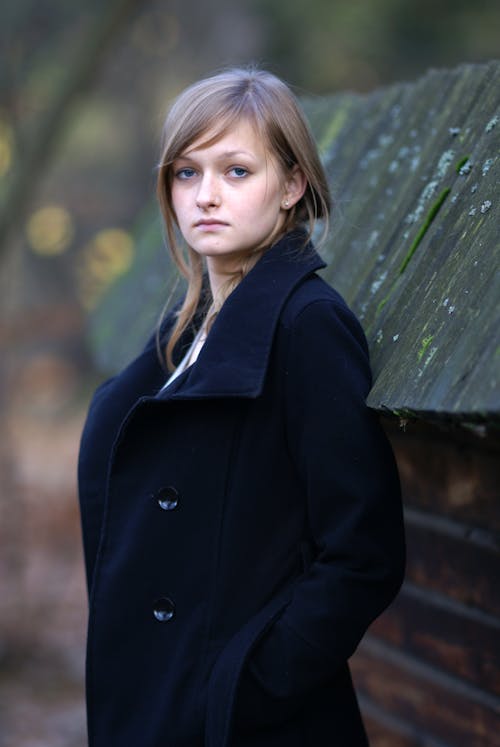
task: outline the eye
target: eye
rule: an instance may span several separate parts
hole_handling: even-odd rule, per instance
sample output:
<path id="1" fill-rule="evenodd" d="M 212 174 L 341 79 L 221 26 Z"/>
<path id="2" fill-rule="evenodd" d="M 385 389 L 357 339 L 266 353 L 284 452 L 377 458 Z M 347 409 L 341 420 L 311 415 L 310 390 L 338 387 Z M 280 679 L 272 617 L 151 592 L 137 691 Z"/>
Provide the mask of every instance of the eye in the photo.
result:
<path id="1" fill-rule="evenodd" d="M 248 175 L 249 173 L 247 169 L 243 167 L 236 166 L 229 169 L 229 173 L 230 175 L 239 179 L 244 177 Z"/>
<path id="2" fill-rule="evenodd" d="M 185 167 L 180 169 L 175 172 L 175 177 L 182 180 L 187 180 L 192 178 L 196 173 L 194 169 L 189 167 Z"/>

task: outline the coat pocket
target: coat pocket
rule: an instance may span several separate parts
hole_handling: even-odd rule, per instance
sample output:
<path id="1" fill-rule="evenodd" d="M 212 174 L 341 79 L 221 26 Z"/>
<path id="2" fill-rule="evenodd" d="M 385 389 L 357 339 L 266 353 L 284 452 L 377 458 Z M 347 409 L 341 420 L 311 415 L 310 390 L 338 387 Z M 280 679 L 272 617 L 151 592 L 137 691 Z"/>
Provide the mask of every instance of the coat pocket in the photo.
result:
<path id="1" fill-rule="evenodd" d="M 288 588 L 274 598 L 233 637 L 222 651 L 215 664 L 211 673 L 208 688 L 206 730 L 205 747 L 234 747 L 230 741 L 237 689 L 246 659 L 252 648 L 285 608 L 291 597 L 292 589 Z"/>

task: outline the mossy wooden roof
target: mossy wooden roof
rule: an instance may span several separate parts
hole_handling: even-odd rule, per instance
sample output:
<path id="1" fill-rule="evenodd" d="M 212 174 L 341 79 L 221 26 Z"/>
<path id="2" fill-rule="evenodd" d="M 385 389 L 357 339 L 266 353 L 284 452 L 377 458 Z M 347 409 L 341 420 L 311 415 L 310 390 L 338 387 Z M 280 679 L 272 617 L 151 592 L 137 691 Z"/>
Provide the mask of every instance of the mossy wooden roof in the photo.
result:
<path id="1" fill-rule="evenodd" d="M 361 319 L 369 340 L 375 381 L 368 403 L 377 409 L 412 413 L 425 418 L 443 416 L 475 421 L 499 418 L 500 323 L 499 316 L 500 288 L 500 197 L 498 189 L 500 144 L 500 62 L 481 66 L 465 65 L 451 71 L 431 71 L 415 83 L 395 85 L 362 97 L 348 94 L 307 102 L 307 110 L 322 152 L 338 207 L 333 234 L 325 250 L 330 261 L 325 277 L 343 293 Z"/>
<path id="2" fill-rule="evenodd" d="M 366 95 L 346 93 L 304 102 L 324 160 L 336 203 L 331 237 L 322 250 L 329 264 L 323 275 L 341 292 L 358 315 L 367 333 L 375 381 L 368 403 L 378 410 L 423 418 L 493 423 L 500 420 L 499 247 L 500 211 L 498 185 L 500 142 L 500 62 L 484 65 L 465 65 L 451 71 L 433 70 L 414 83 L 397 84 Z M 143 246 L 143 260 L 112 292 L 94 315 L 94 339 L 117 360 L 121 359 L 110 343 L 113 328 L 126 329 L 132 344 L 159 310 L 159 292 L 165 298 L 167 284 L 157 278 L 168 267 L 155 248 L 147 270 L 144 261 L 148 253 Z M 150 301 L 137 289 L 139 278 L 152 289 Z M 141 310 L 130 301 L 142 297 Z"/>

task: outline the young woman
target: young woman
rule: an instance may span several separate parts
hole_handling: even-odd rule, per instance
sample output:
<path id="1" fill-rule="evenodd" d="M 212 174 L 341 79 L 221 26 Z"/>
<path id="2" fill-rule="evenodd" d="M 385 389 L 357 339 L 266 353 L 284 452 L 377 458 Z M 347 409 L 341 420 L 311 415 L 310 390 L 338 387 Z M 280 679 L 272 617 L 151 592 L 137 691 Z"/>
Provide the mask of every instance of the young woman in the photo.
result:
<path id="1" fill-rule="evenodd" d="M 404 545 L 399 484 L 392 453 L 374 414 L 364 404 L 371 383 L 367 347 L 359 324 L 338 293 L 315 274 L 324 264 L 309 241 L 318 218 L 327 222 L 330 204 L 327 182 L 311 135 L 290 89 L 272 74 L 254 70 L 232 70 L 198 82 L 179 95 L 166 120 L 157 189 L 171 251 L 188 282 L 186 296 L 127 369 L 96 390 L 82 437 L 79 471 L 81 510 L 90 599 L 87 688 L 90 747 L 361 747 L 367 743 L 347 663 L 369 624 L 391 602 L 403 579 Z"/>

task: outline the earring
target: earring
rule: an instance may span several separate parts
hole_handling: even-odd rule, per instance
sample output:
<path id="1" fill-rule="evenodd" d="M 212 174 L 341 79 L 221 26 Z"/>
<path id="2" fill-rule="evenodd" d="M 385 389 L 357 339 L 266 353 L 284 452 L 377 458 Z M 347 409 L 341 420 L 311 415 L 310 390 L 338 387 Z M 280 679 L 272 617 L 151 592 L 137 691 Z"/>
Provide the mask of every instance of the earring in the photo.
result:
<path id="1" fill-rule="evenodd" d="M 283 203 L 283 207 L 286 208 L 290 207 L 289 206 L 289 200 L 287 199 L 285 199 Z"/>

